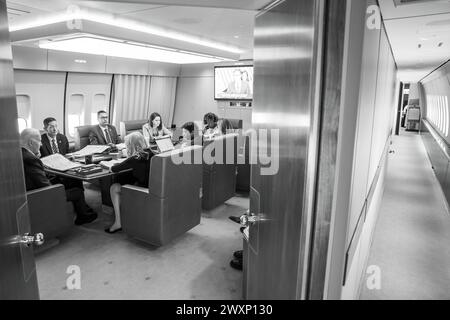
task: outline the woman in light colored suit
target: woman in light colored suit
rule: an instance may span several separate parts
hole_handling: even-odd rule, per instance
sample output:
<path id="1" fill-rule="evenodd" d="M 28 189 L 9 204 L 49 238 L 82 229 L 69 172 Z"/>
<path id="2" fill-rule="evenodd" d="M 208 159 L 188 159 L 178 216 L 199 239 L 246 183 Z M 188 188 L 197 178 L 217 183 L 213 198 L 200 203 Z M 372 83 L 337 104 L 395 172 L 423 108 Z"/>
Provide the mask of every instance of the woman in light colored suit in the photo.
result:
<path id="1" fill-rule="evenodd" d="M 169 135 L 168 136 L 172 137 L 173 133 L 169 130 L 163 125 L 161 116 L 157 113 L 156 112 L 151 114 L 149 121 L 147 124 L 143 125 L 143 134 L 146 141 L 148 145 L 156 143 L 155 142 L 155 138 Z"/>

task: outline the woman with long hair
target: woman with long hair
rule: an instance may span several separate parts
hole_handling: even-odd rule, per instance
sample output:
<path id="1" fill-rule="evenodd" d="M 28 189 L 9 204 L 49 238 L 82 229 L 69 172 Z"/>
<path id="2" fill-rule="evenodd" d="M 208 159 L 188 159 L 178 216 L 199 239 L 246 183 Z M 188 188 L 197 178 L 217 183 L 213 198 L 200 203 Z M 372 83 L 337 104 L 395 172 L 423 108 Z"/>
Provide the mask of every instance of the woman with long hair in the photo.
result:
<path id="1" fill-rule="evenodd" d="M 148 187 L 149 180 L 150 160 L 153 154 L 147 147 L 147 144 L 143 135 L 139 132 L 133 132 L 125 137 L 125 145 L 127 149 L 127 154 L 128 158 L 124 161 L 111 167 L 111 172 L 118 172 L 129 169 L 133 169 L 131 173 L 125 184 L 133 184 L 142 187 Z M 110 192 L 115 214 L 115 221 L 109 228 L 105 229 L 105 232 L 110 233 L 121 231 L 120 208 L 121 185 L 125 183 L 125 182 L 113 184 L 110 188 Z"/>
<path id="2" fill-rule="evenodd" d="M 162 116 L 158 113 L 155 112 L 151 114 L 151 115 L 148 123 L 144 124 L 142 130 L 143 130 L 143 134 L 146 141 L 149 145 L 154 143 L 155 142 L 155 138 L 169 135 L 168 136 L 172 137 L 172 132 L 165 127 L 162 121 Z"/>

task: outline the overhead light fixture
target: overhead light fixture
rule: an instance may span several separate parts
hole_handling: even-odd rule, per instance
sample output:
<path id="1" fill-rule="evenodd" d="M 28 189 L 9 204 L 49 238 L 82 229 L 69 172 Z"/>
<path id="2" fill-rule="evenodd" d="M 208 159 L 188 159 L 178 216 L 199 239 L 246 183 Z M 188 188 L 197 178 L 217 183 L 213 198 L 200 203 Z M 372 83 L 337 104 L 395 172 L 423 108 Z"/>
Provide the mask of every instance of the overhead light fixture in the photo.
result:
<path id="1" fill-rule="evenodd" d="M 230 61 L 229 59 L 184 51 L 167 48 L 151 46 L 143 44 L 120 41 L 116 39 L 100 38 L 85 35 L 81 36 L 50 41 L 46 40 L 40 42 L 39 47 L 45 49 L 88 54 L 127 58 L 179 64 L 208 63 L 213 63 L 226 61 Z"/>
<path id="2" fill-rule="evenodd" d="M 88 62 L 86 60 L 82 59 L 75 59 L 74 62 L 82 64 L 86 64 Z"/>
<path id="3" fill-rule="evenodd" d="M 81 23 L 85 20 L 130 30 L 181 41 L 197 45 L 220 50 L 232 53 L 239 54 L 244 51 L 238 47 L 211 40 L 206 39 L 202 37 L 191 35 L 177 31 L 126 18 L 109 13 L 91 9 L 87 9 L 71 5 L 67 11 L 38 16 L 34 21 L 17 22 L 10 25 L 9 30 L 11 32 L 34 28 L 57 23 L 66 22 L 70 24 L 76 21 Z"/>

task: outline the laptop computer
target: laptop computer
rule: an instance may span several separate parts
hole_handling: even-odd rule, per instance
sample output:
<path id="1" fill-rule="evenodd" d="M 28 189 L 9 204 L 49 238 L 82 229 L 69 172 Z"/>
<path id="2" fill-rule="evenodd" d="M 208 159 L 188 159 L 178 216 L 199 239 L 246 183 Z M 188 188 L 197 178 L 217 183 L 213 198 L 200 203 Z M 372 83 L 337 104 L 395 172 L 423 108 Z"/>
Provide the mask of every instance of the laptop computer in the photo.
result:
<path id="1" fill-rule="evenodd" d="M 155 142 L 159 153 L 162 153 L 174 150 L 175 148 L 170 136 L 165 136 L 161 137 L 155 138 Z"/>

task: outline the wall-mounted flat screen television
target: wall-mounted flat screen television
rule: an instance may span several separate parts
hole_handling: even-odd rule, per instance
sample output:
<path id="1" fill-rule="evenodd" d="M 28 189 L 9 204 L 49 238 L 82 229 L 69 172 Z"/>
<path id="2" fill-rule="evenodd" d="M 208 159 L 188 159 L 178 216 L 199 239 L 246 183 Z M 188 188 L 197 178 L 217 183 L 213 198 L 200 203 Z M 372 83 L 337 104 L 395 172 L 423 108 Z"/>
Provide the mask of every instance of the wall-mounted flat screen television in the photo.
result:
<path id="1" fill-rule="evenodd" d="M 236 100 L 245 101 L 253 99 L 253 66 L 228 66 L 224 67 L 220 66 L 221 67 L 215 67 L 215 100 Z"/>

